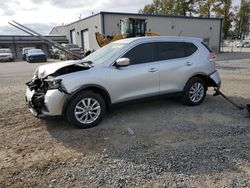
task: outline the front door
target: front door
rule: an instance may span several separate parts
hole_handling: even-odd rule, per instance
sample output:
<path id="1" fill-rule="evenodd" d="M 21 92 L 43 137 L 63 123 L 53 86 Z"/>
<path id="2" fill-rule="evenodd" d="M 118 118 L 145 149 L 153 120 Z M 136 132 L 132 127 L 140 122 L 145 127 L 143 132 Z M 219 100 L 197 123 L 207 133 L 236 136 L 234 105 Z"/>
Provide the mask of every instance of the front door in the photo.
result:
<path id="1" fill-rule="evenodd" d="M 139 98 L 151 96 L 159 94 L 159 63 L 154 61 L 155 52 L 154 43 L 147 43 L 145 44 L 141 44 L 135 47 L 122 56 L 130 59 L 130 65 L 126 67 L 116 68 L 114 65 L 111 69 L 110 74 L 110 83 L 112 90 L 112 95 L 113 103 L 125 101 Z"/>

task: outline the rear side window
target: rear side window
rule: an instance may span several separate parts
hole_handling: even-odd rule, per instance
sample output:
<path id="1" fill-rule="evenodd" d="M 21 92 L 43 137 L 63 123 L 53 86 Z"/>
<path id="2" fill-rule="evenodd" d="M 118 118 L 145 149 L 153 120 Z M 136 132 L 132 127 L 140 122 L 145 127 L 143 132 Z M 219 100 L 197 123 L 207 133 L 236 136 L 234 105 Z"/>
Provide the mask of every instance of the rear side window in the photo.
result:
<path id="1" fill-rule="evenodd" d="M 202 43 L 203 45 L 210 53 L 213 52 L 203 41 Z"/>
<path id="2" fill-rule="evenodd" d="M 154 60 L 154 43 L 144 43 L 146 44 L 141 44 L 135 47 L 126 53 L 123 57 L 129 58 L 130 60 L 130 64 L 140 64 L 144 63 L 153 62 Z"/>
<path id="3" fill-rule="evenodd" d="M 197 48 L 194 44 L 190 43 L 182 42 L 157 42 L 156 45 L 157 52 L 156 59 L 157 61 L 174 59 L 186 57 L 192 55 L 197 49 Z"/>
<path id="4" fill-rule="evenodd" d="M 190 43 L 184 43 L 185 48 L 186 56 L 190 56 L 191 55 L 198 49 L 194 44 Z"/>

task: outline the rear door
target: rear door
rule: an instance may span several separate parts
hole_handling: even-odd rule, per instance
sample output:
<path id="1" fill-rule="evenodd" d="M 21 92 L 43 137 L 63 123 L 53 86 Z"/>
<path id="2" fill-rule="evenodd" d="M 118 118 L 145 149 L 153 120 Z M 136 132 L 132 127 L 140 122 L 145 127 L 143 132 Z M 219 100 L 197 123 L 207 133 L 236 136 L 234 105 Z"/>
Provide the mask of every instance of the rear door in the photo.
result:
<path id="1" fill-rule="evenodd" d="M 143 44 L 140 44 L 134 47 L 122 56 L 130 59 L 130 66 L 117 68 L 113 66 L 110 73 L 111 77 L 112 97 L 114 103 L 117 102 L 125 101 L 159 94 L 159 63 L 154 61 L 155 55 L 155 48 L 154 43 L 147 43 Z"/>
<path id="2" fill-rule="evenodd" d="M 188 80 L 195 72 L 195 58 L 192 57 L 192 55 L 197 49 L 197 48 L 194 44 L 190 43 L 182 42 L 159 42 L 156 44 L 157 54 L 157 60 L 159 61 L 160 71 L 160 92 L 161 94 L 182 91 L 185 85 Z"/>

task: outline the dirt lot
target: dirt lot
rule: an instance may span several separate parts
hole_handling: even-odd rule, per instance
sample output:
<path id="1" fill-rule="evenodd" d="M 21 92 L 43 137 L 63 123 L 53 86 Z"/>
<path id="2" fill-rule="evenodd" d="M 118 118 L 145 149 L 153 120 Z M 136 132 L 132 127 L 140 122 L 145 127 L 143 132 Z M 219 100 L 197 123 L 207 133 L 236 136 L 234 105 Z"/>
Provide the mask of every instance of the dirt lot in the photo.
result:
<path id="1" fill-rule="evenodd" d="M 240 111 L 220 97 L 213 97 L 211 88 L 204 103 L 196 107 L 183 106 L 178 100 L 168 99 L 160 99 L 122 107 L 107 115 L 103 122 L 99 126 L 85 130 L 79 130 L 70 126 L 61 119 L 56 119 L 47 121 L 39 120 L 32 116 L 25 106 L 24 97 L 25 88 L 24 83 L 30 79 L 35 69 L 40 64 L 29 64 L 22 62 L 0 63 L 0 183 L 0 187 L 138 187 L 250 187 L 250 119 L 245 111 Z M 222 90 L 235 101 L 243 104 L 250 103 L 250 59 L 246 60 L 222 61 L 217 63 L 219 71 L 223 81 Z M 133 133 L 127 129 L 132 128 Z"/>

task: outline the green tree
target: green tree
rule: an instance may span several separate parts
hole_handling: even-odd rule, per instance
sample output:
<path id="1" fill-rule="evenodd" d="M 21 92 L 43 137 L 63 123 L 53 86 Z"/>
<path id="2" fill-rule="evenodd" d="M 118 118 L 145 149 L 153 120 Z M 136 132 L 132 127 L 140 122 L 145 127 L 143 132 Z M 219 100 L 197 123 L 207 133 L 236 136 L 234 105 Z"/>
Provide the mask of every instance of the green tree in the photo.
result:
<path id="1" fill-rule="evenodd" d="M 211 17 L 212 13 L 214 10 L 216 8 L 222 5 L 222 2 L 217 0 L 201 0 L 197 2 L 197 14 L 204 17 Z"/>
<path id="2" fill-rule="evenodd" d="M 197 14 L 200 16 L 211 17 L 212 15 L 214 16 L 223 18 L 223 29 L 224 37 L 225 39 L 229 37 L 230 29 L 232 27 L 233 17 L 232 4 L 232 0 L 202 0 L 198 2 Z"/>
<path id="3" fill-rule="evenodd" d="M 180 15 L 184 16 L 189 15 L 191 16 L 195 11 L 194 7 L 195 3 L 195 0 L 156 0 L 152 0 L 154 1 L 150 4 L 145 5 L 144 8 L 139 10 L 139 13 L 144 13 L 157 15 L 158 14 L 165 14 L 176 15 Z"/>
<path id="4" fill-rule="evenodd" d="M 195 2 L 197 1 L 193 0 L 176 0 L 175 3 L 174 9 L 175 15 L 177 15 L 188 16 L 186 15 L 192 16 L 193 13 L 196 13 L 195 7 L 196 3 Z"/>
<path id="5" fill-rule="evenodd" d="M 223 17 L 223 29 L 224 37 L 226 40 L 229 36 L 229 32 L 232 25 L 234 14 L 232 10 L 232 0 L 221 0 L 221 6 L 215 7 L 213 11 L 217 17 Z"/>
<path id="6" fill-rule="evenodd" d="M 250 1 L 242 0 L 241 3 L 241 5 L 236 17 L 235 22 L 235 31 L 237 38 L 242 39 L 243 39 L 249 34 L 250 20 Z"/>

